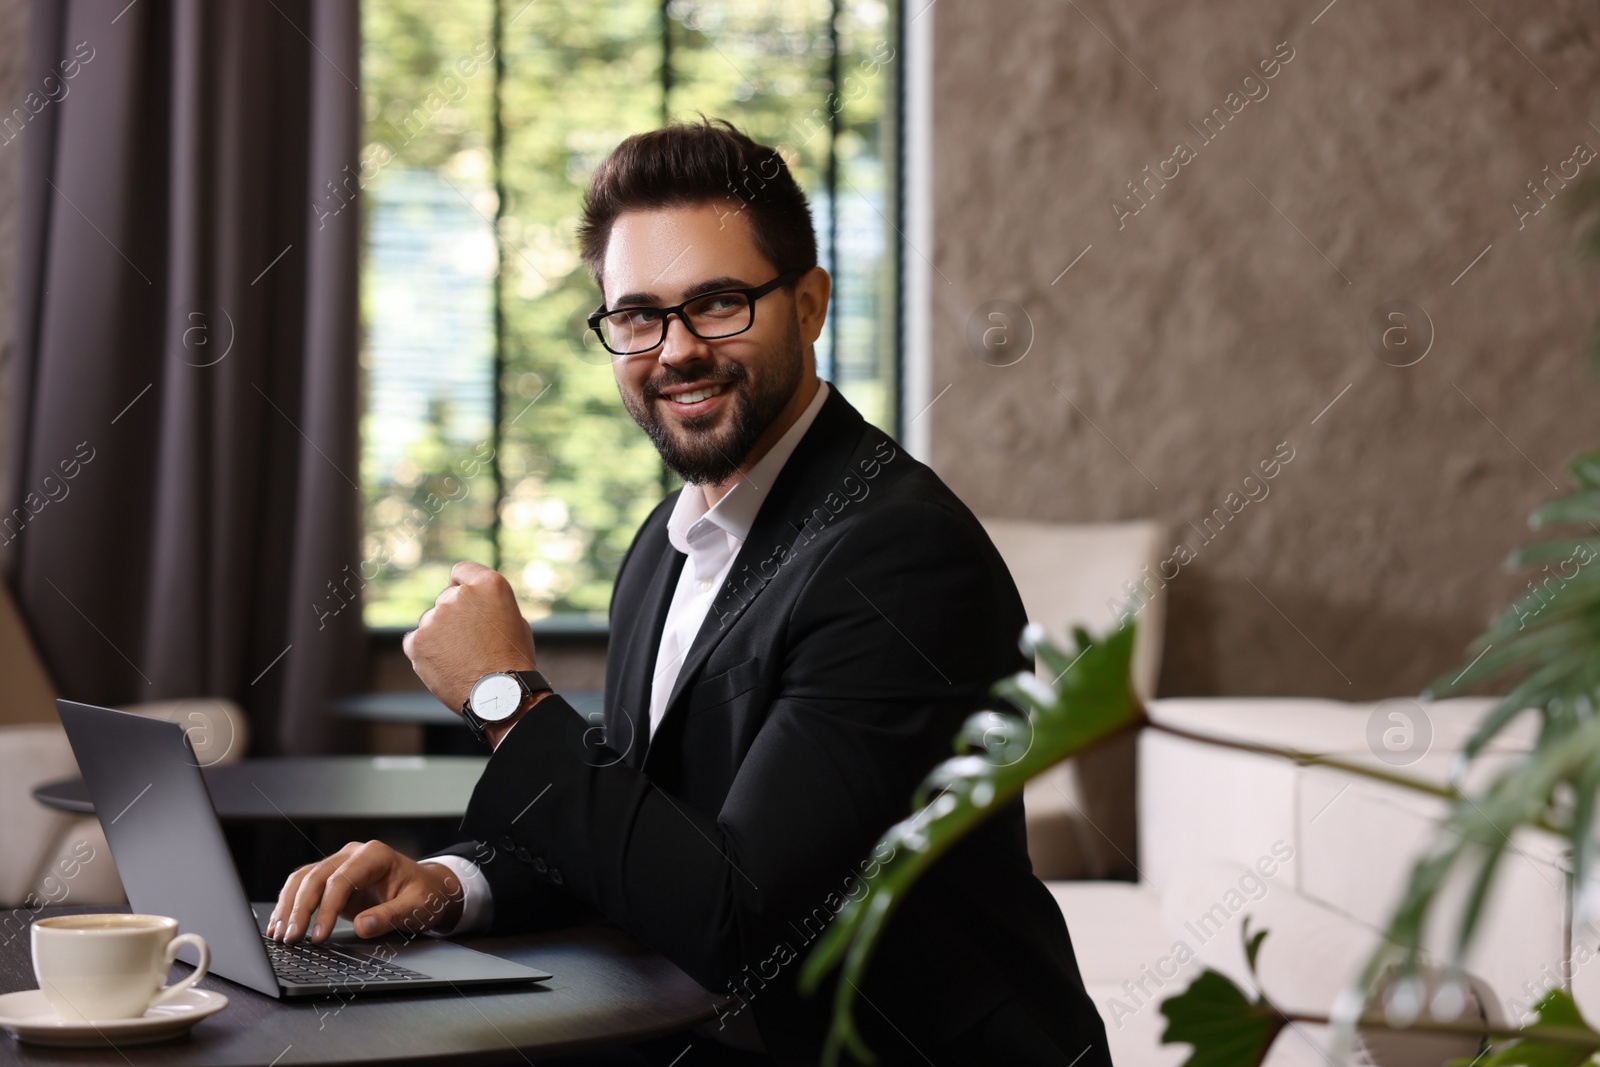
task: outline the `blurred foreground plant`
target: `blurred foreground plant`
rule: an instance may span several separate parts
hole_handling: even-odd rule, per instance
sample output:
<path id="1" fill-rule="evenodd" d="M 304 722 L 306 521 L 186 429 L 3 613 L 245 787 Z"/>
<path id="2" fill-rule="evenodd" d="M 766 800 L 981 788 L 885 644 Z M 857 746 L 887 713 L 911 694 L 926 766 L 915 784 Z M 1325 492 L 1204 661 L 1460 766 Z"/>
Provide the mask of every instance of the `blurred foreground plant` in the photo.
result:
<path id="1" fill-rule="evenodd" d="M 955 741 L 958 754 L 934 767 L 916 792 L 913 813 L 887 830 L 874 852 L 891 854 L 863 896 L 845 906 L 804 963 L 798 985 L 809 996 L 833 968 L 843 968 L 823 1060 L 832 1067 L 842 1047 L 864 1062 L 876 1062 L 854 1024 L 854 1001 L 885 925 L 918 878 L 965 834 L 1020 794 L 1028 779 L 1123 732 L 1148 729 L 1302 764 L 1319 764 L 1442 799 L 1449 805 L 1435 842 L 1417 862 L 1379 948 L 1330 1018 L 1285 1014 L 1263 994 L 1252 1000 L 1226 977 L 1211 970 L 1161 1007 L 1170 1022 L 1162 1041 L 1195 1046 L 1184 1067 L 1260 1064 L 1282 1027 L 1293 1021 L 1335 1023 L 1346 1048 L 1357 1027 L 1464 1033 L 1511 1041 L 1484 1064 L 1578 1064 L 1600 1049 L 1600 1038 L 1559 990 L 1539 1002 L 1537 1024 L 1519 1031 L 1431 1018 L 1417 996 L 1425 927 L 1450 875 L 1466 875 L 1472 884 L 1453 934 L 1451 967 L 1457 968 L 1474 939 L 1493 880 L 1514 831 L 1525 826 L 1562 835 L 1571 843 L 1578 886 L 1594 853 L 1593 803 L 1600 784 L 1600 719 L 1593 714 L 1600 649 L 1600 612 L 1593 575 L 1565 602 L 1547 604 L 1542 637 L 1514 642 L 1516 654 L 1489 658 L 1487 634 L 1479 658 L 1437 691 L 1451 693 L 1496 669 L 1535 665 L 1540 687 L 1519 686 L 1483 721 L 1464 759 L 1474 755 L 1520 710 L 1536 700 L 1545 720 L 1538 745 L 1475 797 L 1460 791 L 1461 769 L 1445 786 L 1393 770 L 1275 746 L 1210 737 L 1151 720 L 1132 690 L 1129 669 L 1135 628 L 1131 622 L 1097 642 L 1079 628 L 1073 657 L 1050 644 L 1039 627 L 1029 625 L 1020 644 L 1055 679 L 1048 684 L 1032 673 L 1019 673 L 995 684 L 994 695 L 1025 711 L 1025 717 L 984 710 L 968 719 Z M 1582 456 L 1571 470 L 1597 505 L 1600 461 Z M 1390 973 L 1399 976 L 1377 1017 L 1364 1016 L 1372 990 Z M 1252 972 L 1265 930 L 1247 936 L 1246 951 Z M 1570 516 L 1579 512 L 1549 505 L 1538 514 Z M 1547 558 L 1536 545 L 1515 560 Z"/>
<path id="2" fill-rule="evenodd" d="M 913 801 L 914 814 L 887 829 L 877 848 L 892 844 L 892 859 L 883 865 L 864 896 L 845 906 L 805 962 L 798 982 L 803 993 L 812 994 L 825 974 L 843 961 L 843 974 L 835 995 L 835 1013 L 823 1055 L 833 1065 L 842 1044 L 858 1057 L 873 1061 L 854 1024 L 854 998 L 886 923 L 914 883 L 941 855 L 994 811 L 1019 796 L 1027 780 L 1065 759 L 1145 722 L 1145 712 L 1128 684 L 1134 629 L 1129 623 L 1097 645 L 1082 628 L 1074 632 L 1081 651 L 1071 659 L 1049 644 L 1040 628 L 1031 625 L 1024 633 L 1022 647 L 1056 677 L 1052 686 L 1030 673 L 1019 673 L 994 685 L 995 695 L 1029 711 L 1026 718 L 984 710 L 968 718 L 956 740 L 957 753 L 974 746 L 979 754 L 959 754 L 935 767 L 918 789 Z"/>

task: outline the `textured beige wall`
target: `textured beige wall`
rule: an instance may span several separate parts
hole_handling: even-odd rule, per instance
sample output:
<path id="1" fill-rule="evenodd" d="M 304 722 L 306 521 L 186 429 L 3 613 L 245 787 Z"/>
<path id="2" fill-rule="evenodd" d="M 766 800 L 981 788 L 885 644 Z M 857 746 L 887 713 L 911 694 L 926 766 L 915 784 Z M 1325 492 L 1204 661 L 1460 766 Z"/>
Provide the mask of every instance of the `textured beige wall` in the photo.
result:
<path id="1" fill-rule="evenodd" d="M 1155 0 L 942 0 L 934 10 L 934 350 L 931 383 L 932 465 L 978 513 L 1075 522 L 1155 516 L 1179 528 L 1223 505 L 1253 467 L 1286 441 L 1295 456 L 1211 543 L 1184 529 L 1197 553 L 1172 582 L 1162 694 L 1310 694 L 1362 699 L 1413 692 L 1458 661 L 1464 645 L 1524 582 L 1500 566 L 1575 450 L 1600 444 L 1600 387 L 1583 362 L 1599 279 L 1576 268 L 1558 206 L 1521 220 L 1510 205 L 1530 181 L 1570 160 L 1578 143 L 1600 150 L 1600 7 L 1575 3 L 1294 3 L 1229 0 L 1182 6 Z M 1364 336 L 1373 309 L 1396 298 L 1415 302 L 1431 317 L 1436 339 L 1421 362 L 1403 369 L 1380 362 Z M 999 367 L 978 359 L 963 336 L 973 310 L 994 299 L 1025 308 L 1035 337 L 1022 361 Z M 1112 205 L 1182 142 L 1195 154 L 1121 226 Z M 1240 81 L 1285 40 L 1294 54 L 1265 85 Z M 1215 106 L 1239 110 L 1209 144 L 1192 129 Z"/>
<path id="2" fill-rule="evenodd" d="M 9 475 L 11 373 L 15 317 L 16 242 L 19 219 L 17 205 L 17 184 L 21 177 L 22 141 L 18 139 L 0 146 L 0 499 L 4 499 Z M 25 93 L 27 25 L 27 0 L 0 0 L 0 114 L 9 114 L 12 108 L 20 106 Z"/>

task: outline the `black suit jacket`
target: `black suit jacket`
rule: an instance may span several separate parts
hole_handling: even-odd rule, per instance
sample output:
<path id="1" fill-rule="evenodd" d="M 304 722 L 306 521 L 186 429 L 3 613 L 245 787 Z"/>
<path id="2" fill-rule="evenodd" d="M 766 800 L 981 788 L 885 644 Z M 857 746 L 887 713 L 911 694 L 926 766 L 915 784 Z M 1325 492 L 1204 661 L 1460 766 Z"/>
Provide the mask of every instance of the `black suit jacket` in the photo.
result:
<path id="1" fill-rule="evenodd" d="M 686 556 L 670 546 L 665 528 L 676 493 L 652 511 L 623 561 L 613 593 L 604 713 L 589 722 L 557 694 L 512 728 L 489 762 L 462 823 L 492 888 L 496 933 L 549 927 L 603 915 L 669 958 L 708 990 L 738 995 L 734 1011 L 751 1011 L 769 1054 L 782 1063 L 816 1063 L 831 1011 L 836 973 L 814 998 L 800 997 L 795 980 L 821 929 L 887 857 L 873 852 L 883 830 L 909 814 L 913 789 L 935 763 L 950 755 L 960 722 L 985 703 L 991 682 L 1032 665 L 1017 647 L 1025 613 L 1006 566 L 974 516 L 941 481 L 831 389 L 817 416 L 783 467 L 689 651 L 656 734 L 649 734 L 650 680 L 668 606 Z M 1052 896 L 1030 870 L 1020 798 L 1000 811 L 932 867 L 895 913 L 865 981 L 855 1014 L 868 1043 L 888 1062 L 917 1062 L 1010 998 L 1020 1003 L 1071 1061 L 1086 1050 L 1079 1067 L 1109 1063 L 1102 1023 L 1082 984 L 1064 921 Z"/>

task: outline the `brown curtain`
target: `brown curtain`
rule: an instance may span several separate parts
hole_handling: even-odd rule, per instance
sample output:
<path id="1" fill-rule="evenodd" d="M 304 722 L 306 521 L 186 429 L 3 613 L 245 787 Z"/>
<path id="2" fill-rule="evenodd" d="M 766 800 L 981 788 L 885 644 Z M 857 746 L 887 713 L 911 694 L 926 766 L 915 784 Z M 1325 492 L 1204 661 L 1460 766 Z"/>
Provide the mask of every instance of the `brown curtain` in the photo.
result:
<path id="1" fill-rule="evenodd" d="M 358 472 L 357 182 L 360 129 L 359 12 L 355 0 L 34 0 L 27 121 L 1 151 L 24 151 L 11 493 L 0 521 L 0 563 L 58 687 L 67 697 L 102 703 L 197 695 L 232 696 L 253 716 L 256 755 L 345 748 L 350 735 L 328 711 L 329 697 L 363 688 L 365 641 L 357 595 L 361 565 Z"/>

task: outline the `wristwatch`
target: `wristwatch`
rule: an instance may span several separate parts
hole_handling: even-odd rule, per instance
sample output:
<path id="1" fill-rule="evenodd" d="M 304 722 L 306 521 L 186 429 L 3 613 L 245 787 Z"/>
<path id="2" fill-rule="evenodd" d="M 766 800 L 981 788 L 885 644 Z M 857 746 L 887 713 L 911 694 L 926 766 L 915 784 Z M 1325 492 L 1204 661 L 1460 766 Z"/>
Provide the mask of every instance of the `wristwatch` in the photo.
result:
<path id="1" fill-rule="evenodd" d="M 503 722 L 515 715 L 529 696 L 544 691 L 553 692 L 553 688 L 538 670 L 526 671 L 486 673 L 475 683 L 461 709 L 461 715 L 479 743 L 489 744 L 485 728 L 491 724 Z"/>

